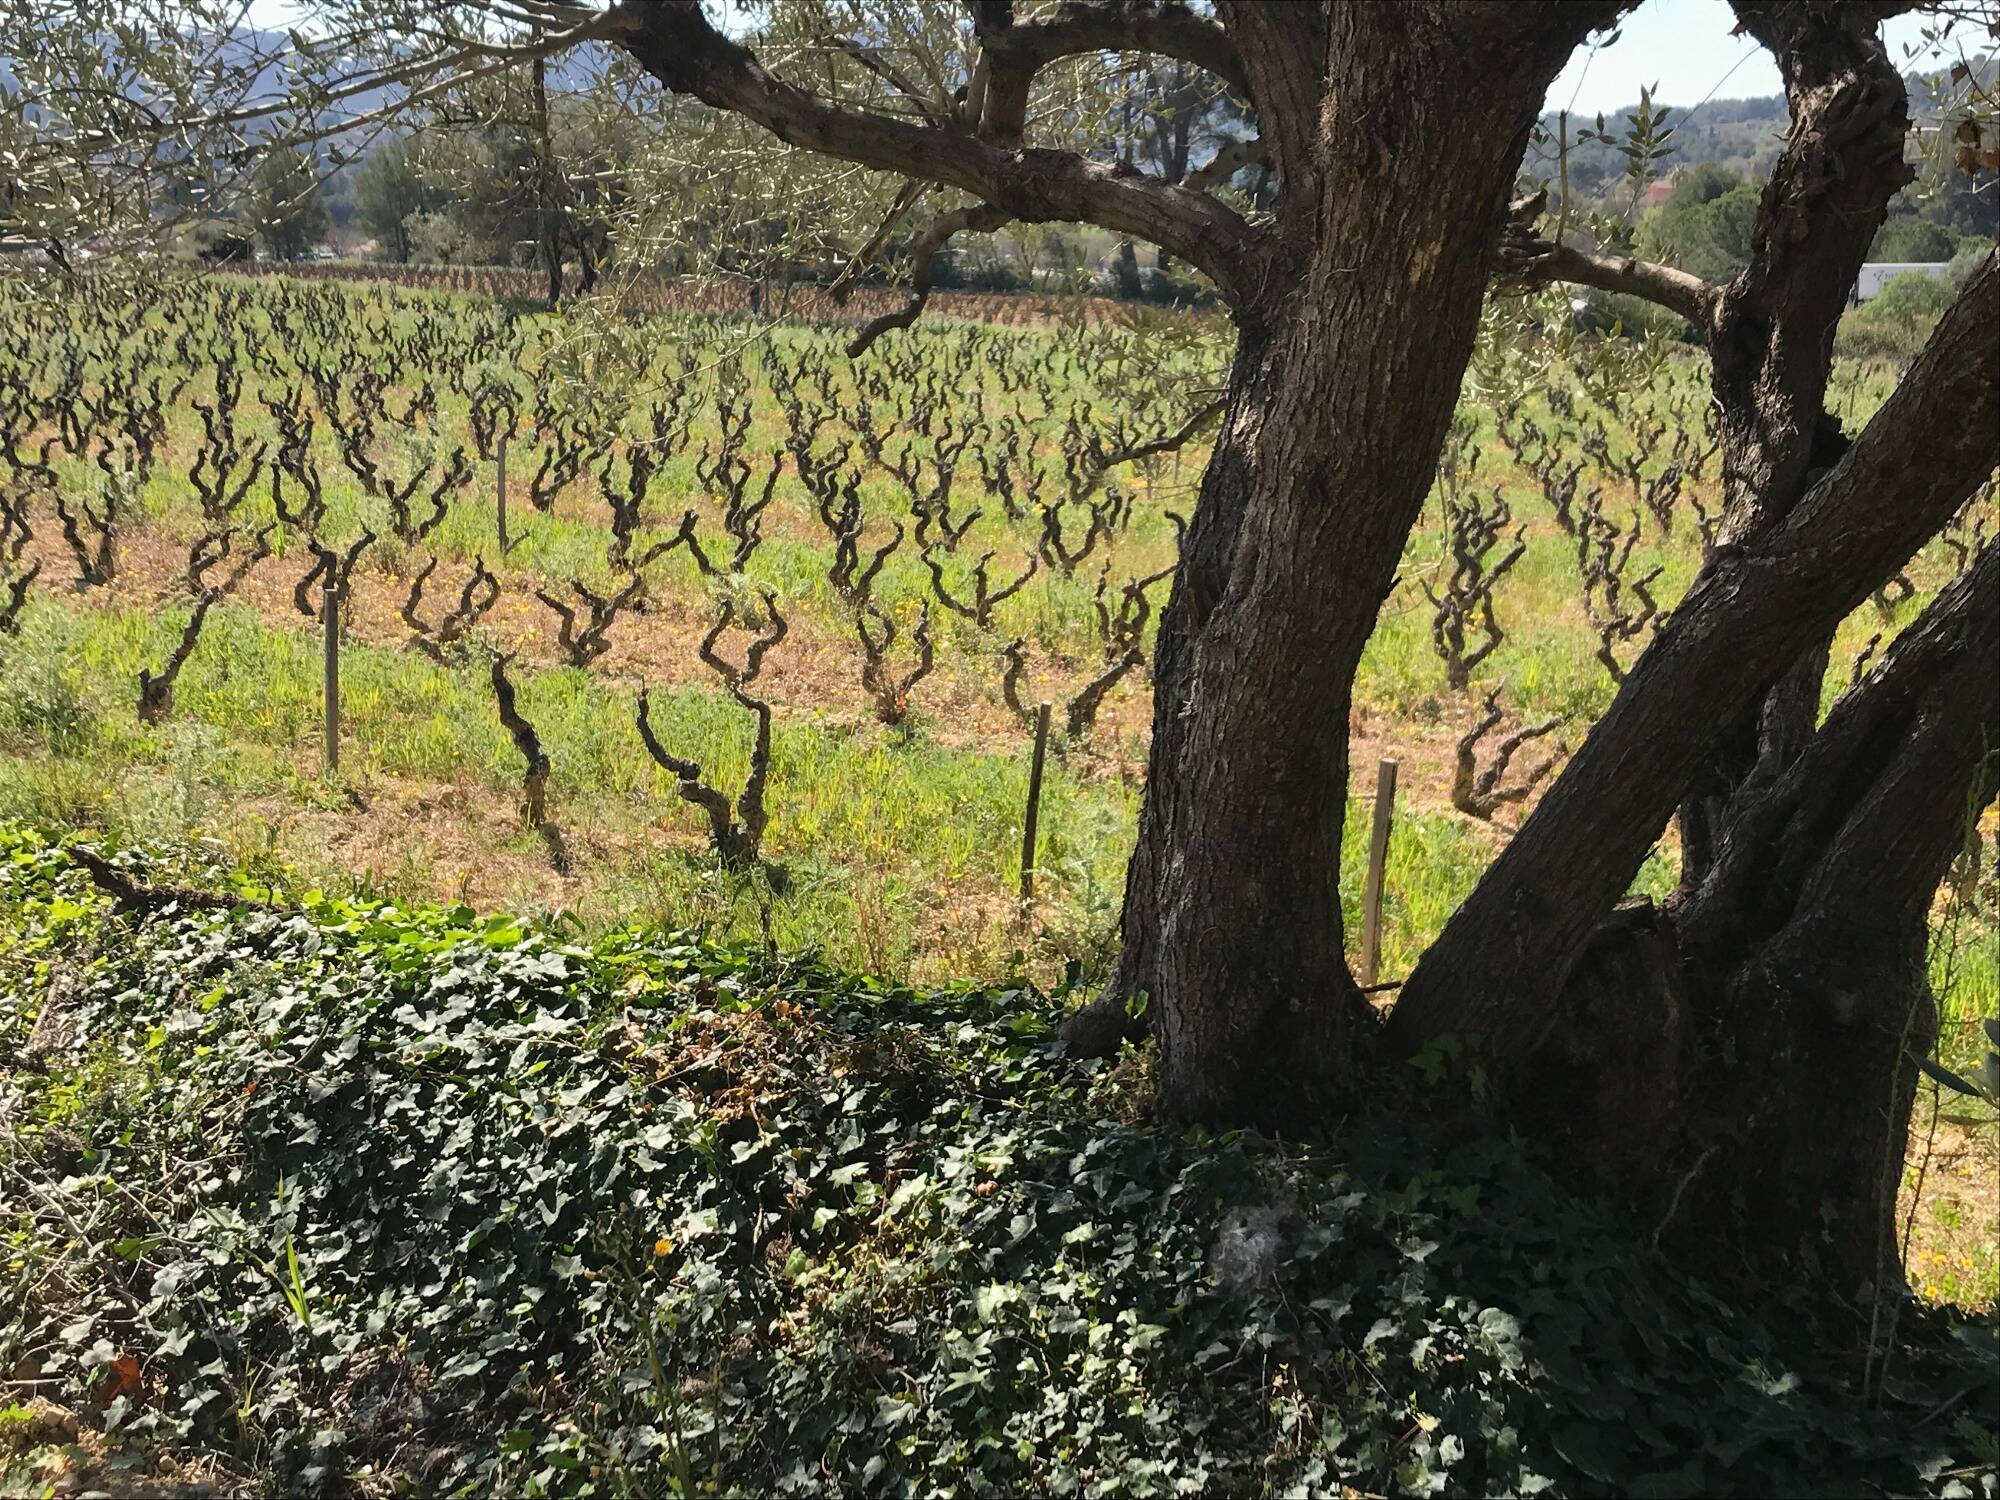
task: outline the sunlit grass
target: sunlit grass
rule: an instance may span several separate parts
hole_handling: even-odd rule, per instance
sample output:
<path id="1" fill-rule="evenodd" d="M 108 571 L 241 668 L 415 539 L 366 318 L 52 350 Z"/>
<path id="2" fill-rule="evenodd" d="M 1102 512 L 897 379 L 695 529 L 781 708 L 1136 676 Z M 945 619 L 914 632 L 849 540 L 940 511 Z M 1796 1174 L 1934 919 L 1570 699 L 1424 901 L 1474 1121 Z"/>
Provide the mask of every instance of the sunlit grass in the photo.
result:
<path id="1" fill-rule="evenodd" d="M 866 967 L 1053 962 L 1038 932 L 1102 962 L 1132 836 L 1137 756 L 1124 746 L 1058 763 L 1045 795 L 1042 899 L 1030 924 L 1012 908 L 1025 773 L 1020 743 L 978 744 L 919 692 L 911 733 L 893 733 L 830 711 L 820 682 L 779 719 L 767 850 L 787 871 L 779 890 L 721 876 L 701 851 L 701 821 L 637 747 L 629 686 L 575 670 L 522 666 L 522 703 L 555 759 L 554 814 L 588 846 L 587 874 L 561 897 L 608 919 L 627 909 L 820 947 Z M 342 794 L 318 778 L 320 641 L 305 620 L 265 621 L 235 605 L 218 610 L 180 682 L 175 720 L 149 731 L 130 713 L 135 672 L 162 657 L 184 605 L 148 607 L 116 585 L 117 608 L 87 609 L 46 594 L 7 653 L 0 693 L 0 805 L 59 823 L 110 819 L 308 848 L 314 836 L 283 821 L 287 807 L 336 818 Z M 390 539 L 387 505 L 363 492 L 322 419 L 312 449 L 330 507 L 323 535 L 342 546 L 368 526 L 380 537 L 360 572 L 396 587 L 435 552 L 442 584 L 484 557 L 508 588 L 508 640 L 543 613 L 527 589 L 613 582 L 597 464 L 543 513 L 527 499 L 544 447 L 525 408 L 536 382 L 636 433 L 687 353 L 695 366 L 691 442 L 655 478 L 639 546 L 665 539 L 690 506 L 712 551 L 728 549 L 697 463 L 717 436 L 710 395 L 723 386 L 754 396 L 747 454 L 761 469 L 786 442 L 787 424 L 769 383 L 776 353 L 834 352 L 839 331 L 780 322 L 761 343 L 743 323 L 679 314 L 605 329 L 596 344 L 538 313 L 525 313 L 520 350 L 499 348 L 470 374 L 514 384 L 524 411 L 510 454 L 509 553 L 498 556 L 494 466 L 482 461 L 430 536 L 415 544 Z M 1575 552 L 1534 483 L 1500 445 L 1489 408 L 1465 405 L 1480 445 L 1478 486 L 1499 485 L 1527 547 L 1496 595 L 1504 639 L 1463 696 L 1445 690 L 1421 583 L 1446 566 L 1435 500 L 1417 529 L 1359 668 L 1355 704 L 1422 755 L 1441 756 L 1489 690 L 1523 717 L 1563 716 L 1573 744 L 1614 696 L 1582 600 Z M 1164 421 L 1221 365 L 1215 340 L 1164 345 L 1120 329 L 992 330 L 939 323 L 914 330 L 956 404 L 978 399 L 990 442 L 1007 420 L 1027 421 L 1029 457 L 1060 490 L 1062 419 L 1081 407 Z M 404 651 L 351 643 L 344 657 L 345 773 L 353 785 L 446 786 L 478 793 L 484 813 L 469 814 L 534 901 L 539 843 L 503 817 L 520 771 L 480 665 L 448 670 Z M 994 698 L 1000 643 L 1019 635 L 1040 654 L 1030 691 L 1055 697 L 1100 660 L 1092 596 L 1107 559 L 1112 586 L 1165 565 L 1201 470 L 1200 448 L 1117 476 L 1137 497 L 1127 531 L 1069 575 L 1045 566 L 984 633 L 932 601 L 938 689 L 960 702 Z M 1491 828 L 1405 797 L 1392 844 L 1382 972 L 1404 974 L 1485 868 L 1500 840 Z M 852 652 L 853 614 L 826 578 L 830 546 L 804 487 L 786 472 L 742 582 L 775 591 L 793 622 Z M 733 788 L 746 764 L 749 720 L 727 697 L 695 685 L 655 694 L 656 721 L 671 746 Z M 148 529 L 183 546 L 203 530 L 185 474 L 202 436 L 194 405 L 213 398 L 213 375 L 199 371 L 179 398 L 140 510 Z M 1010 580 L 1033 552 L 1039 518 L 1011 521 L 979 481 L 977 442 L 962 456 L 953 506 L 979 519 L 943 568 L 956 589 L 982 552 Z M 1887 614 L 1867 603 L 1840 628 L 1823 697 L 1830 707 L 1866 645 L 1908 623 L 1949 570 L 1936 543 L 1909 569 L 1918 594 Z M 391 475 L 468 437 L 467 398 L 438 381 L 437 414 L 414 436 L 383 423 L 376 452 Z M 397 879 L 428 895 L 471 856 L 413 827 L 392 850 L 370 851 L 368 879 Z M 1670 535 L 1646 516 L 1633 570 L 1662 569 L 1653 592 L 1669 610 L 1696 573 L 1699 549 L 1685 514 Z M 1938 971 L 1947 1017 L 1991 1013 L 1997 1000 L 1989 949 Z M 932 582 L 911 538 L 881 572 L 875 596 L 907 629 Z M 705 617 L 713 586 L 678 549 L 650 567 L 651 587 L 689 619 Z M 336 292 L 353 315 L 408 331 L 437 298 L 373 287 Z M 1881 403 L 1894 381 L 1883 366 L 1840 364 L 1835 404 L 1852 430 Z M 901 485 L 854 453 L 873 549 L 909 507 Z M 1015 391 L 964 343 L 989 336 L 1030 354 L 1036 377 Z M 1345 922 L 1357 933 L 1365 806 L 1351 802 L 1344 851 Z M 1642 400 L 1702 398 L 1701 360 L 1671 356 Z M 276 436 L 258 401 L 275 383 L 250 371 L 238 423 L 253 443 Z M 891 451 L 931 452 L 932 438 L 900 429 L 878 390 L 872 398 Z M 1671 848 L 1650 859 L 1634 887 L 1662 896 L 1674 879 Z M 56 458 L 65 486 L 95 494 L 103 478 L 89 462 Z M 243 521 L 254 528 L 275 517 L 267 476 L 250 486 Z M 1607 480 L 1606 515 L 1624 523 L 1638 503 L 1624 480 Z M 831 380 L 850 402 L 870 372 L 834 356 Z M 450 297 L 451 316 L 475 323 L 496 317 L 493 303 Z M 388 389 L 399 409 L 423 372 L 399 370 Z M 304 539 L 278 528 L 278 554 L 296 559 Z M 1526 407 L 1547 417 L 1551 397 L 1537 389 Z M 335 871 L 354 851 L 319 850 Z M 86 378 L 122 378 L 99 360 Z M 1611 453 L 1630 445 L 1614 422 Z"/>
<path id="2" fill-rule="evenodd" d="M 321 641 L 305 630 L 271 629 L 244 608 L 219 608 L 177 684 L 175 721 L 152 730 L 130 714 L 137 671 L 162 656 L 180 624 L 174 611 L 88 610 L 42 603 L 30 610 L 21 637 L 8 645 L 0 702 L 0 809 L 60 823 L 132 824 L 135 804 L 148 833 L 181 832 L 228 817 L 227 796 L 290 797 L 312 778 L 320 725 Z M 766 857 L 800 872 L 774 907 L 775 935 L 831 950 L 843 961 L 908 970 L 918 929 L 894 915 L 920 906 L 1001 905 L 1016 880 L 1028 772 L 1022 753 L 944 750 L 916 726 L 907 736 L 782 715 L 774 734 Z M 695 849 L 703 822 L 641 750 L 634 727 L 632 691 L 564 667 L 523 677 L 519 701 L 555 764 L 551 811 L 558 825 L 617 828 L 634 834 L 642 878 L 634 893 L 665 916 L 713 910 L 723 883 Z M 497 718 L 483 665 L 447 669 L 413 653 L 350 643 L 342 652 L 343 776 L 359 787 L 386 776 L 512 793 L 522 762 Z M 1134 796 L 1120 785 L 1082 780 L 1058 759 L 1044 781 L 1041 811 L 1047 861 L 1076 866 L 1101 889 L 1119 885 Z M 701 765 L 710 783 L 734 790 L 746 774 L 753 721 L 729 697 L 702 687 L 654 693 L 651 719 L 662 742 Z M 857 935 L 855 903 L 876 902 L 890 931 Z M 167 828 L 157 809 L 164 798 L 183 810 L 185 827 Z M 184 785 L 199 785 L 223 797 L 187 796 Z"/>

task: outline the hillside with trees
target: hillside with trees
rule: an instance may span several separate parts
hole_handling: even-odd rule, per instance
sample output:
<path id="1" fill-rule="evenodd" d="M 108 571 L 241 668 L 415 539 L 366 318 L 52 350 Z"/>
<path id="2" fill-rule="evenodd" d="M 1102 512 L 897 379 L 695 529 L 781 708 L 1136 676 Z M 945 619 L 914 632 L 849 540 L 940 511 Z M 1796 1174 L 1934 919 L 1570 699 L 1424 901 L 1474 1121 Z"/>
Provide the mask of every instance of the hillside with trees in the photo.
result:
<path id="1" fill-rule="evenodd" d="M 1758 194 L 1779 157 L 1790 118 L 1786 99 L 1775 95 L 1748 99 L 1709 99 L 1691 108 L 1647 99 L 1592 122 L 1543 115 L 1527 161 L 1551 177 L 1561 154 L 1578 211 L 1635 220 L 1635 243 L 1642 253 L 1715 281 L 1746 265 Z M 453 134 L 431 127 L 424 145 L 392 138 L 372 151 L 352 187 L 355 213 L 375 243 L 375 257 L 393 262 L 529 264 L 539 255 L 531 132 L 520 123 L 531 112 L 487 100 Z M 1115 152 L 1174 182 L 1228 157 L 1245 137 L 1244 112 L 1228 91 L 1182 64 L 1165 64 L 1150 72 L 1124 105 Z M 1897 193 L 1869 254 L 1876 261 L 1949 261 L 1972 239 L 2000 234 L 2000 198 L 1960 174 L 1930 172 Z M 1007 289 L 1028 284 L 1038 258 L 1025 243 L 998 255 L 961 244 L 954 267 L 939 266 L 939 284 Z M 1666 138 L 1635 178 L 1619 127 L 1656 112 Z M 1090 270 L 1108 295 L 1141 296 L 1135 271 L 1121 271 L 1124 240 L 1104 247 Z M 1942 75 L 1911 73 L 1905 79 L 1915 118 L 1930 118 L 1956 85 Z M 617 142 L 608 138 L 584 154 L 593 194 L 620 192 Z M 592 233 L 580 221 L 592 217 L 574 186 L 564 184 L 563 230 L 574 256 Z M 574 160 L 584 128 L 559 90 L 553 107 L 565 159 Z M 1644 204 L 1645 186 L 1658 179 L 1670 183 L 1674 193 L 1663 205 Z M 1252 166 L 1238 183 L 1253 194 L 1268 177 Z M 596 235 L 608 233 L 608 215 L 600 214 Z"/>

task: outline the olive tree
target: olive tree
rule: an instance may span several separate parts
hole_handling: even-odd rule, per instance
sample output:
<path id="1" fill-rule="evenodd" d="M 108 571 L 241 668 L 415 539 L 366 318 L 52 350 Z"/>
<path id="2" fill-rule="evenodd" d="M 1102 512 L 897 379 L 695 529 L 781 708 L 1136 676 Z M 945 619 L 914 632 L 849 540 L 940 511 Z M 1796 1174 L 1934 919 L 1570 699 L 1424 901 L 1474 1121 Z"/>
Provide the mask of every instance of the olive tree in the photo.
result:
<path id="1" fill-rule="evenodd" d="M 1896 0 L 1732 0 L 1740 27 L 1770 51 L 1784 76 L 1792 123 L 1758 205 L 1745 267 L 1718 284 L 1559 232 L 1519 175 L 1550 82 L 1589 34 L 1618 20 L 1621 0 L 1399 0 L 1395 3 L 1137 0 L 861 4 L 800 0 L 727 27 L 697 0 L 497 0 L 442 9 L 386 0 L 320 5 L 319 82 L 285 101 L 295 127 L 350 99 L 406 109 L 500 69 L 587 47 L 649 84 L 633 111 L 699 108 L 740 146 L 871 174 L 890 213 L 863 258 L 905 220 L 914 289 L 909 306 L 862 331 L 855 354 L 921 315 L 931 259 L 960 232 L 1079 222 L 1153 245 L 1215 284 L 1237 335 L 1211 452 L 1158 638 L 1149 773 L 1128 874 L 1115 981 L 1069 1028 L 1075 1049 L 1104 1052 L 1142 1025 L 1158 1046 L 1159 1105 L 1170 1119 L 1295 1129 L 1344 1104 L 1373 1056 L 1417 1053 L 1449 1034 L 1475 1054 L 1503 1115 L 1554 1137 L 1673 1232 L 1745 1247 L 1816 1252 L 1851 1289 L 1879 1278 L 1916 1069 L 1936 1026 L 1923 964 L 1926 911 L 1972 809 L 1993 797 L 2000 735 L 2000 549 L 1990 542 L 1821 721 L 1818 711 L 1834 627 L 1936 532 L 1995 467 L 2000 267 L 1988 256 L 1881 413 L 1850 434 L 1825 409 L 1833 330 L 1890 199 L 1907 180 L 1905 88 L 1876 31 Z M 1722 438 L 1727 509 L 1715 547 L 1603 717 L 1409 979 L 1384 1027 L 1345 962 L 1338 884 L 1353 677 L 1434 474 L 1488 293 L 1557 281 L 1639 296 L 1680 314 L 1708 347 Z M 1185 172 L 1149 173 L 1113 149 L 1117 108 L 1094 82 L 1135 58 L 1203 74 L 1238 104 L 1228 138 L 1194 146 Z M 1681 888 L 1663 908 L 1623 902 L 1638 867 L 1676 817 L 1685 856 Z M 122 115 L 108 134 L 143 154 L 148 122 Z M 221 128 L 272 105 L 249 102 L 201 116 Z M 1252 201 L 1227 185 L 1251 165 L 1265 186 Z"/>

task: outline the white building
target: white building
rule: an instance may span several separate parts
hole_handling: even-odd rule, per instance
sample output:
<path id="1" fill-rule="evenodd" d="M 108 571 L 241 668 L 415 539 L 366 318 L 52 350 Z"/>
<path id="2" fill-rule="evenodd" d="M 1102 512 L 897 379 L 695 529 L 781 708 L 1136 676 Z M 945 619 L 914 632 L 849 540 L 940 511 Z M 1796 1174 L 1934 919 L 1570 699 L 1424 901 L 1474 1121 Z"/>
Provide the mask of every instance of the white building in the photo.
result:
<path id="1" fill-rule="evenodd" d="M 1897 275 L 1915 273 L 1942 279 L 1948 274 L 1949 264 L 1945 262 L 1882 262 L 1866 263 L 1860 268 L 1858 281 L 1850 297 L 1850 307 L 1871 299 L 1880 292 L 1886 282 Z"/>

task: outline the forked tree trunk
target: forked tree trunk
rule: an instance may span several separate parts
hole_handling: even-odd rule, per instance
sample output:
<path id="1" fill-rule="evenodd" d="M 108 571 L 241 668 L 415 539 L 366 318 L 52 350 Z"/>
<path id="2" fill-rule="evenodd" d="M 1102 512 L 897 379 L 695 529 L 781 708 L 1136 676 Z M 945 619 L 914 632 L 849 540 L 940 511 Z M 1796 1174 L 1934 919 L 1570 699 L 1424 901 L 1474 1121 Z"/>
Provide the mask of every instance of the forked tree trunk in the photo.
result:
<path id="1" fill-rule="evenodd" d="M 1992 639 L 1992 559 L 1952 588 L 1821 728 L 1817 718 L 1830 641 L 1839 620 L 1943 522 L 1995 463 L 1996 270 L 1991 260 L 1856 448 L 1823 409 L 1835 324 L 1890 197 L 1907 178 L 1905 88 L 1864 7 L 1740 6 L 1740 18 L 1781 62 L 1793 119 L 1785 150 L 1761 200 L 1750 267 L 1712 298 L 1706 329 L 1723 444 L 1725 512 L 1717 553 L 1581 752 L 1412 977 L 1391 1020 L 1391 1040 L 1407 1051 L 1446 1031 L 1473 1042 L 1510 1117 L 1556 1145 L 1558 1158 L 1616 1188 L 1668 1233 L 1714 1251 L 1808 1255 L 1856 1294 L 1895 1276 L 1891 1221 L 1918 1061 L 1935 1038 L 1925 965 L 1925 915 L 1972 806 L 1991 796 L 2000 666 Z M 1600 924 L 1658 831 L 1669 787 L 1679 800 L 1683 883 L 1664 912 L 1639 904 Z"/>
<path id="2" fill-rule="evenodd" d="M 1808 1255 L 1851 1292 L 1893 1279 L 1894 1215 L 1918 1064 L 1936 1041 L 1937 1018 L 1925 967 L 1930 901 L 2000 773 L 2000 544 L 1992 544 L 1891 647 L 1875 671 L 1844 698 L 1786 773 L 1723 833 L 1707 881 L 1661 912 L 1636 904 L 1597 932 L 1551 1005 L 1544 1041 L 1522 1059 L 1506 1083 L 1514 1119 L 1630 1200 L 1662 1231 L 1715 1248 Z"/>
<path id="3" fill-rule="evenodd" d="M 1892 1277 L 1893 1221 L 1919 1060 L 1931 1053 L 1938 1026 L 1927 974 L 1928 919 L 1935 894 L 2000 779 L 2000 544 L 1992 544 L 1889 649 L 1879 667 L 1841 702 L 1782 777 L 1727 825 L 1710 877 L 1676 903 L 1673 916 L 1702 1031 L 1721 1038 L 1727 1065 L 1705 1070 L 1710 1104 L 1683 1128 L 1693 1224 L 1720 1224 L 1731 1242 L 1814 1252 L 1845 1285 L 1856 1288 Z"/>
<path id="4" fill-rule="evenodd" d="M 1398 1003 L 1391 1034 L 1412 1044 L 1440 1031 L 1457 1031 L 1503 1058 L 1518 1055 L 1541 1039 L 1535 1010 L 1559 988 L 1570 959 L 1623 894 L 1707 754 L 1713 725 L 1741 711 L 1945 523 L 2000 459 L 1995 329 L 2000 326 L 2000 261 L 1989 258 L 1942 321 L 1929 346 L 1840 463 L 1784 521 L 1742 546 L 1720 550 L 1707 563 L 1577 754 L 1423 959 Z"/>
<path id="5" fill-rule="evenodd" d="M 1788 517 L 1712 560 L 1559 781 L 1419 964 L 1390 1019 L 1390 1040 L 1408 1051 L 1445 1032 L 1472 1044 L 1513 1116 L 1561 1144 L 1563 1158 L 1615 1186 L 1671 1233 L 1711 1245 L 1814 1255 L 1856 1292 L 1890 1274 L 1888 1220 L 1918 1060 L 1934 1038 L 1924 967 L 1925 916 L 1969 812 L 1991 797 L 2000 724 L 2000 650 L 1995 647 L 2000 558 L 1990 546 L 1778 771 L 1731 798 L 1708 851 L 1704 874 L 1662 912 L 1635 905 L 1599 926 L 1709 751 L 1710 726 L 1737 718 L 1956 510 L 2000 459 L 1999 262 L 1989 259 L 1867 432 Z"/>

